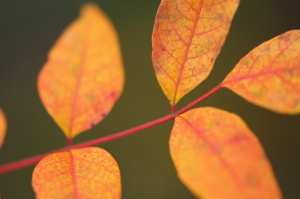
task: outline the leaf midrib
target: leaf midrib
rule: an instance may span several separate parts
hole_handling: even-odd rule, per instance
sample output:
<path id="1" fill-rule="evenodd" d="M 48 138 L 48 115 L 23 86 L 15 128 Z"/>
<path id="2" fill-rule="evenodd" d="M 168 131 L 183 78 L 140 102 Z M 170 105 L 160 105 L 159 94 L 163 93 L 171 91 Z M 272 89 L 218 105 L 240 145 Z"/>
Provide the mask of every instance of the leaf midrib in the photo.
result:
<path id="1" fill-rule="evenodd" d="M 188 54 L 190 50 L 192 41 L 194 37 L 196 29 L 200 20 L 200 15 L 202 10 L 203 4 L 203 0 L 201 0 L 200 7 L 199 11 L 195 10 L 197 17 L 194 23 L 190 36 L 188 43 L 187 41 L 187 46 L 185 52 L 183 56 L 183 63 L 181 65 L 181 69 L 179 73 L 178 79 L 176 80 L 174 96 L 172 102 L 174 106 L 176 104 L 176 100 L 178 93 L 178 88 L 181 81 L 181 79 L 185 65 L 187 61 Z M 169 6 L 166 6 L 166 10 L 168 7 Z M 172 24 L 171 20 L 170 23 Z"/>
<path id="2" fill-rule="evenodd" d="M 69 127 L 68 137 L 71 138 L 73 137 L 73 132 L 75 117 L 75 113 L 76 111 L 79 94 L 80 89 L 81 87 L 81 83 L 84 71 L 86 52 L 88 48 L 87 47 L 86 39 L 85 39 L 87 35 L 87 31 L 85 30 L 90 30 L 87 28 L 86 27 L 82 37 L 83 38 L 82 45 L 81 60 L 80 59 L 79 71 L 78 75 L 76 79 L 76 84 L 74 93 L 72 106 L 71 111 L 71 116 L 70 120 Z"/>

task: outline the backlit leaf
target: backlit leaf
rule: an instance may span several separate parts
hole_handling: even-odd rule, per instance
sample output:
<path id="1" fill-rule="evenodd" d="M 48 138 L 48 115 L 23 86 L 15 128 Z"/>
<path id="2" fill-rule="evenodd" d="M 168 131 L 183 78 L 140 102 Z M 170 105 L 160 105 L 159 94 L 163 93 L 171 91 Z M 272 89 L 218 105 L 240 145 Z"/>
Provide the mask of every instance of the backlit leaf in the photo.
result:
<path id="1" fill-rule="evenodd" d="M 250 102 L 279 113 L 292 114 L 300 113 L 300 30 L 292 30 L 276 37 L 266 42 L 255 48 L 243 58 L 239 62 L 223 81 L 222 85 L 228 88 Z"/>
<path id="2" fill-rule="evenodd" d="M 96 199 L 102 198 L 109 199 L 116 199 L 121 198 L 120 172 L 117 164 L 113 157 L 105 150 L 95 147 L 89 147 L 87 148 L 77 149 L 65 152 L 52 154 L 42 159 L 34 169 L 32 181 L 32 185 L 36 194 L 36 198 L 41 199 L 67 199 L 74 198 L 81 199 L 79 198 Z"/>
<path id="3" fill-rule="evenodd" d="M 0 147 L 1 147 L 4 141 L 4 140 L 6 133 L 7 123 L 6 118 L 4 114 L 4 113 L 0 107 Z"/>
<path id="4" fill-rule="evenodd" d="M 155 70 L 158 81 L 164 93 L 169 100 L 172 107 L 184 96 L 204 80 L 209 74 L 224 42 L 227 34 L 234 14 L 239 4 L 239 0 L 162 0 L 157 13 L 152 38 L 152 45 L 153 49 L 152 56 L 153 65 Z"/>
<path id="5" fill-rule="evenodd" d="M 48 112 L 54 119 L 64 132 L 68 138 L 73 138 L 76 134 L 89 129 L 100 121 L 109 113 L 115 102 L 119 97 L 122 91 L 124 78 L 123 70 L 117 37 L 114 29 L 109 20 L 101 10 L 93 4 L 87 4 L 81 10 L 80 17 L 71 24 L 63 33 L 48 54 L 48 60 L 41 71 L 38 78 L 38 90 L 42 101 Z"/>
<path id="6" fill-rule="evenodd" d="M 242 120 L 236 115 L 216 108 L 206 107 L 191 110 L 176 118 L 174 126 L 172 130 L 170 141 L 170 149 L 171 155 L 181 181 L 198 197 L 212 199 L 231 199 L 235 198 L 244 199 L 253 199 L 260 198 L 269 199 L 282 198 L 270 164 L 258 140 L 255 136 Z"/>

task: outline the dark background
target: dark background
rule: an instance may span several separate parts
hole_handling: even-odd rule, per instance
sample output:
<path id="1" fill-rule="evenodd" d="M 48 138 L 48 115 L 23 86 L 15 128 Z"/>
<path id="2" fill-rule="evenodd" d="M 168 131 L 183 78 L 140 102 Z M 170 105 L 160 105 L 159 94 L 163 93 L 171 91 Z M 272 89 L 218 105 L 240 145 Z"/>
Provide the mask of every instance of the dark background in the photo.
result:
<path id="1" fill-rule="evenodd" d="M 45 111 L 38 96 L 36 83 L 37 75 L 46 60 L 46 54 L 65 27 L 78 16 L 78 8 L 86 1 L 82 0 L 9 0 L 0 2 L 0 105 L 6 114 L 8 122 L 8 130 L 5 142 L 0 152 L 0 164 L 7 163 L 51 151 L 65 146 L 65 136 Z M 97 2 L 112 20 L 119 34 L 126 73 L 126 82 L 124 92 L 112 111 L 105 120 L 91 130 L 81 134 L 75 138 L 75 143 L 79 143 L 121 131 L 166 115 L 170 112 L 168 102 L 157 83 L 151 63 L 151 34 L 155 16 L 160 0 L 98 0 Z M 122 178 L 122 194 L 124 199 L 138 199 L 171 198 L 182 199 L 195 198 L 179 181 L 169 155 L 168 141 L 173 122 L 171 121 L 123 138 L 100 145 L 114 156 L 120 166 Z M 280 115 L 258 107 L 249 103 L 228 90 L 222 89 L 196 106 L 213 106 L 239 114 L 247 123 L 260 140 L 272 164 L 277 178 L 285 198 L 300 198 L 300 147 L 299 143 L 300 133 L 300 116 Z M 242 0 L 240 7 L 236 15 L 228 38 L 211 74 L 208 79 L 181 100 L 178 106 L 181 107 L 197 98 L 219 83 L 241 58 L 254 47 L 267 40 L 288 30 L 300 28 L 300 2 L 292 0 Z M 34 194 L 31 186 L 31 176 L 34 166 L 11 172 L 0 176 L 0 192 L 3 199 L 34 198 Z"/>

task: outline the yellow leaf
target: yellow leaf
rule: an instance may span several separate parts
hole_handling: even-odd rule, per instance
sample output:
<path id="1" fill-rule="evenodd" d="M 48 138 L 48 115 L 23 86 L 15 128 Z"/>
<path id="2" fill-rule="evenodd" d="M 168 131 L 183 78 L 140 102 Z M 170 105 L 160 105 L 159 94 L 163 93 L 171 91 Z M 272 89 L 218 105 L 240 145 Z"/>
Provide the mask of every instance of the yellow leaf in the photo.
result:
<path id="1" fill-rule="evenodd" d="M 36 198 L 41 199 L 69 199 L 73 198 L 82 199 L 98 199 L 102 198 L 109 199 L 117 199 L 121 198 L 120 172 L 117 164 L 113 157 L 106 151 L 102 149 L 94 147 L 90 147 L 88 148 L 78 149 L 65 152 L 52 154 L 42 159 L 34 169 L 32 181 L 32 185 L 36 194 Z"/>
<path id="2" fill-rule="evenodd" d="M 224 42 L 228 32 L 234 14 L 240 1 L 234 0 L 225 1 L 221 0 L 162 0 L 157 13 L 152 38 L 152 48 L 153 46 L 152 58 L 153 64 L 158 81 L 163 91 L 170 102 L 173 108 L 179 100 L 204 80 L 209 74 Z"/>
<path id="3" fill-rule="evenodd" d="M 292 30 L 276 37 L 262 44 L 255 48 L 244 57 L 239 62 L 223 81 L 222 86 L 226 87 L 252 103 L 279 113 L 290 114 L 296 114 L 300 113 L 300 30 Z"/>
<path id="4" fill-rule="evenodd" d="M 123 69 L 117 36 L 111 23 L 102 11 L 94 4 L 86 4 L 81 10 L 80 17 L 71 24 L 64 32 L 51 50 L 48 56 L 48 60 L 41 71 L 38 78 L 38 90 L 42 101 L 49 114 L 51 115 L 69 139 L 73 138 L 77 134 L 89 129 L 103 119 L 110 111 L 122 92 L 124 81 Z"/>
<path id="5" fill-rule="evenodd" d="M 281 198 L 281 194 L 275 178 L 273 174 L 271 166 L 258 140 L 244 122 L 237 115 L 215 108 L 207 107 L 194 109 L 187 112 L 176 118 L 174 126 L 172 130 L 170 141 L 170 149 L 171 155 L 181 181 L 199 198 L 218 199 L 276 199 Z"/>

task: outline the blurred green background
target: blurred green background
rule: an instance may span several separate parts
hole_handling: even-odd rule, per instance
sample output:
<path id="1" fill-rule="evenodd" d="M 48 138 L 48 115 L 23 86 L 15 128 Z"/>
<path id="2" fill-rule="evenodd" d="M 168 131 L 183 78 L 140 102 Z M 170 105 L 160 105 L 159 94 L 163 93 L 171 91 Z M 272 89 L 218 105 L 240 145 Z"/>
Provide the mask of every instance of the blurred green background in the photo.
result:
<path id="1" fill-rule="evenodd" d="M 41 103 L 37 92 L 36 83 L 37 75 L 46 60 L 46 54 L 65 27 L 78 16 L 78 8 L 87 1 L 81 0 L 10 0 L 0 2 L 0 105 L 6 114 L 8 122 L 8 131 L 5 142 L 0 152 L 0 164 L 7 163 L 51 151 L 65 146 L 64 135 L 47 113 Z M 112 20 L 119 34 L 126 74 L 126 82 L 124 92 L 112 111 L 104 121 L 90 130 L 76 137 L 75 144 L 121 131 L 158 118 L 167 115 L 169 111 L 168 102 L 157 83 L 151 63 L 151 35 L 155 16 L 160 0 L 95 0 Z M 124 199 L 137 199 L 170 198 L 182 199 L 195 198 L 179 181 L 169 155 L 168 141 L 173 122 L 171 121 L 123 138 L 100 145 L 114 156 L 120 166 L 122 178 L 122 194 Z M 228 90 L 222 89 L 196 106 L 212 106 L 224 109 L 238 114 L 244 119 L 259 138 L 272 164 L 275 173 L 285 198 L 300 198 L 300 116 L 280 115 L 252 105 Z M 212 72 L 208 79 L 181 100 L 178 106 L 181 107 L 202 95 L 220 82 L 239 60 L 243 56 L 253 48 L 263 42 L 288 30 L 300 28 L 300 1 L 288 0 L 243 0 L 233 22 L 229 36 Z M 35 198 L 31 185 L 31 176 L 34 166 L 25 168 L 0 176 L 0 192 L 3 199 Z"/>

